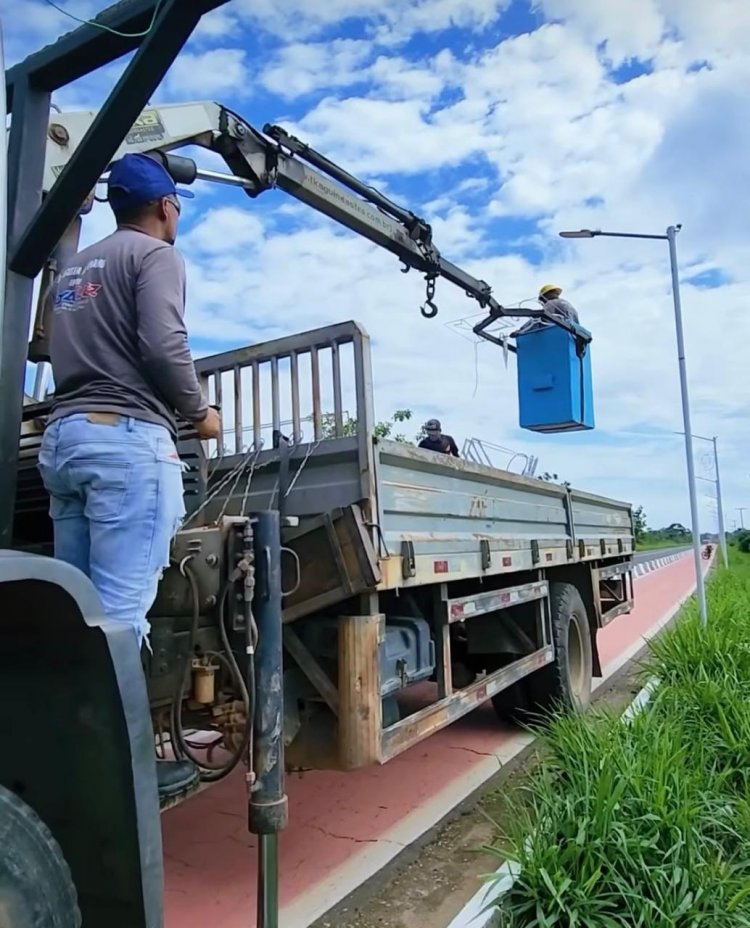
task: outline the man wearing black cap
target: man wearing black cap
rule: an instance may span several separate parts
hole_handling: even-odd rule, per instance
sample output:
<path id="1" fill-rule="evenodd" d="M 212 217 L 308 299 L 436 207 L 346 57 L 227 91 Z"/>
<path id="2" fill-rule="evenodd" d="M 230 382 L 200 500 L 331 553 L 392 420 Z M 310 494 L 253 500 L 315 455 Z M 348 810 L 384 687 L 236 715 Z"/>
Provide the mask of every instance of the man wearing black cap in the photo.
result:
<path id="1" fill-rule="evenodd" d="M 418 447 L 426 449 L 435 452 L 448 454 L 452 456 L 459 457 L 458 448 L 452 436 L 442 433 L 441 424 L 438 419 L 430 419 L 425 423 L 424 428 L 426 435 L 419 443 Z"/>
<path id="2" fill-rule="evenodd" d="M 177 414 L 193 424 L 202 439 L 219 437 L 220 417 L 203 396 L 190 353 L 184 320 L 185 274 L 183 258 L 173 246 L 181 209 L 178 195 L 193 197 L 188 191 L 178 191 L 170 174 L 158 161 L 141 154 L 128 154 L 111 166 L 107 195 L 118 226 L 113 234 L 78 253 L 60 273 L 54 304 L 50 352 L 55 385 L 53 406 L 40 449 L 39 468 L 51 499 L 50 512 L 54 525 L 55 556 L 79 568 L 94 581 L 108 619 L 130 626 L 139 644 L 147 637 L 149 626 L 146 615 L 154 601 L 161 572 L 169 563 L 170 543 L 185 514 L 181 463 L 175 447 Z"/>

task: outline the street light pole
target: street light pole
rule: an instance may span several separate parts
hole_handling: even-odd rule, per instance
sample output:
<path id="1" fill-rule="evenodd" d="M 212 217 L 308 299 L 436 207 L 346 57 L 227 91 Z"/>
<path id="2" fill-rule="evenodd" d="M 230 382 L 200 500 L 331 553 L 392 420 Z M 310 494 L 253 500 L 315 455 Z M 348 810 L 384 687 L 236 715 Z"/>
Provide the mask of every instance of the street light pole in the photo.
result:
<path id="1" fill-rule="evenodd" d="M 694 467 L 689 396 L 687 377 L 676 245 L 676 236 L 681 228 L 680 224 L 667 227 L 666 234 L 660 235 L 632 233 L 608 232 L 587 229 L 559 232 L 562 238 L 580 238 L 611 237 L 635 239 L 667 240 L 669 249 L 672 287 L 679 370 L 689 496 L 691 514 L 696 581 L 696 591 L 702 625 L 707 623 L 707 607 L 704 578 L 703 574 L 695 472 Z"/>
<path id="2" fill-rule="evenodd" d="M 705 586 L 702 565 L 701 546 L 693 449 L 690 406 L 685 353 L 676 245 L 676 237 L 679 227 L 669 226 L 666 231 L 669 248 L 674 310 L 683 419 L 687 470 L 693 537 L 693 547 L 696 576 L 696 587 L 702 624 L 707 624 L 707 608 Z"/>
<path id="3" fill-rule="evenodd" d="M 725 567 L 729 567 L 728 553 L 724 520 L 723 504 L 721 488 L 717 442 L 717 438 L 715 435 L 712 439 L 714 451 L 718 513 L 718 523 L 720 543 Z"/>

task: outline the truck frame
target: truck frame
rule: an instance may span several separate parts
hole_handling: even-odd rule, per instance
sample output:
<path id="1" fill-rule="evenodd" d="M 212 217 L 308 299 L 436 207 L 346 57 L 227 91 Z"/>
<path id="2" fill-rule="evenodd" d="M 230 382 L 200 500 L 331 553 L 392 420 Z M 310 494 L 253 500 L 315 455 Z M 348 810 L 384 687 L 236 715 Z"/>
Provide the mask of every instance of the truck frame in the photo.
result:
<path id="1" fill-rule="evenodd" d="M 154 657 L 145 663 L 155 717 L 177 691 L 185 657 L 220 651 L 222 584 L 232 569 L 233 529 L 247 514 L 276 507 L 282 512 L 284 645 L 287 759 L 292 766 L 348 769 L 387 761 L 493 696 L 500 715 L 511 687 L 517 700 L 524 678 L 543 678 L 533 701 L 541 712 L 557 701 L 570 708 L 588 703 L 592 673 L 599 673 L 596 630 L 632 606 L 633 525 L 630 505 L 391 441 L 375 440 L 370 343 L 360 324 L 346 322 L 201 359 L 195 363 L 208 396 L 224 409 L 224 433 L 217 443 L 201 443 L 185 431 L 178 446 L 186 467 L 187 520 L 174 542 L 174 565 L 165 575 L 150 616 Z M 35 465 L 45 404 L 30 404 L 24 410 L 25 421 L 38 424 L 22 437 L 16 542 L 48 553 L 52 535 L 46 523 L 47 500 Z M 178 565 L 189 556 L 197 583 L 201 624 L 192 640 L 187 623 L 192 609 L 189 583 Z M 575 589 L 584 610 L 561 612 L 553 592 L 562 585 Z M 421 707 L 400 708 L 397 699 L 414 686 L 421 686 Z M 325 413 L 323 397 L 332 397 L 333 413 Z M 345 397 L 354 404 L 345 418 Z M 282 409 L 292 413 L 285 425 Z"/>

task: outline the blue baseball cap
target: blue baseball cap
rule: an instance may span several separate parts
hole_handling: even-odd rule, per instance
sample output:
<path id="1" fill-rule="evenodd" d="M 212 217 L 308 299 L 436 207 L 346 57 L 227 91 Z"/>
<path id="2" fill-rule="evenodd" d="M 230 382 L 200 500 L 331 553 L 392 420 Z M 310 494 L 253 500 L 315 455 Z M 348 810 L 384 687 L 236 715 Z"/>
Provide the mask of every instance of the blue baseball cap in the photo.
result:
<path id="1" fill-rule="evenodd" d="M 171 175 L 161 163 L 145 154 L 136 153 L 125 155 L 112 164 L 108 180 L 108 200 L 114 209 L 124 209 L 139 206 L 165 196 L 176 195 L 188 198 L 195 198 L 191 191 L 177 188 Z"/>

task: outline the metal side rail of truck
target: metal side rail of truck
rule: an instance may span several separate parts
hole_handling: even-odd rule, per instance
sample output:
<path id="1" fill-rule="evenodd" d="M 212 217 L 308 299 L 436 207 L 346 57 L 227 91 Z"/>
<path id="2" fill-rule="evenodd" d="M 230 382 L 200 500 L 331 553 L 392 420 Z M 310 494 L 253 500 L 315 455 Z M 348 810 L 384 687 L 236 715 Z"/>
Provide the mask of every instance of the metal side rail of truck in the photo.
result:
<path id="1" fill-rule="evenodd" d="M 201 736 L 218 738 L 231 755 L 245 723 L 243 601 L 230 582 L 241 557 L 244 514 L 277 507 L 282 515 L 285 741 L 288 767 L 350 769 L 387 761 L 491 698 L 500 716 L 512 717 L 562 704 L 571 708 L 588 704 L 592 674 L 600 674 L 596 631 L 632 606 L 633 523 L 630 505 L 399 443 L 375 439 L 369 338 L 358 323 L 347 322 L 198 360 L 197 366 L 210 398 L 224 409 L 225 434 L 209 447 L 184 430 L 178 447 L 184 464 L 188 517 L 174 544 L 173 566 L 164 575 L 150 616 L 152 653 L 143 652 L 155 732 L 171 732 L 171 743 L 194 757 L 209 777 L 215 770 L 195 748 Z M 46 497 L 35 465 L 46 406 L 32 403 L 24 409 L 15 530 L 15 547 L 48 553 L 52 539 Z"/>

